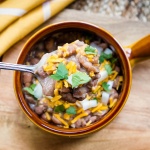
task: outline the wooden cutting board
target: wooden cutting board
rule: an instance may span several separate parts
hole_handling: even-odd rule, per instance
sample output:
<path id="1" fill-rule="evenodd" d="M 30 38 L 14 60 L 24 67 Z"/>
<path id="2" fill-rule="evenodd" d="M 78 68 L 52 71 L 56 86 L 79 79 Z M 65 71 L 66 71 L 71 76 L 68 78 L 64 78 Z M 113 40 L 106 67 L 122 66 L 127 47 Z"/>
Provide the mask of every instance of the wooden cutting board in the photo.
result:
<path id="1" fill-rule="evenodd" d="M 57 137 L 46 132 L 38 128 L 28 120 L 21 110 L 16 99 L 14 94 L 13 83 L 13 71 L 9 71 L 1 70 L 0 75 L 0 150 L 67 150 L 96 150 L 100 149 L 105 150 L 146 150 L 150 149 L 150 59 L 136 66 L 133 71 L 133 82 L 131 92 L 127 102 L 124 108 L 118 116 L 108 126 L 94 134 L 88 137 L 80 139 L 69 139 Z M 128 20 L 116 18 L 104 17 L 97 14 L 92 14 L 74 10 L 67 10 L 67 9 L 61 13 L 54 18 L 48 21 L 43 25 L 36 30 L 38 30 L 42 27 L 52 23 L 69 20 L 77 20 L 90 22 L 94 24 L 98 25 L 106 29 L 112 33 L 120 42 L 124 46 L 132 43 L 144 36 L 150 33 L 150 23 L 140 23 L 142 22 Z M 23 45 L 26 41 L 35 31 L 29 35 L 12 47 L 3 57 L 3 62 L 8 62 L 15 63 L 17 59 L 19 53 Z"/>

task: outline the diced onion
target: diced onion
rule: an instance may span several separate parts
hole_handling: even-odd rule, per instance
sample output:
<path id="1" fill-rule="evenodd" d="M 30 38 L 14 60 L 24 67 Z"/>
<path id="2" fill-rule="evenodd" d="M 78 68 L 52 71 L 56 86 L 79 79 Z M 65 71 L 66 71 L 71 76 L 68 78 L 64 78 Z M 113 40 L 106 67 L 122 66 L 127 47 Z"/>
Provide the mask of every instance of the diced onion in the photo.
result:
<path id="1" fill-rule="evenodd" d="M 38 83 L 34 89 L 34 97 L 36 97 L 38 99 L 42 98 L 43 92 L 42 91 L 42 87 L 40 83 Z"/>
<path id="2" fill-rule="evenodd" d="M 80 101 L 80 102 L 82 106 L 83 110 L 86 110 L 93 107 L 96 107 L 98 104 L 96 100 L 90 100 L 84 99 L 86 100 Z"/>
<path id="3" fill-rule="evenodd" d="M 99 56 L 100 55 L 103 49 L 103 48 L 97 45 L 97 44 L 93 42 L 89 45 L 97 49 L 98 51 Z"/>
<path id="4" fill-rule="evenodd" d="M 106 48 L 104 52 L 106 54 L 112 54 L 113 53 L 111 49 L 107 48 Z"/>
<path id="5" fill-rule="evenodd" d="M 114 81 L 110 80 L 106 83 L 109 85 L 108 90 L 112 90 L 113 85 Z"/>
<path id="6" fill-rule="evenodd" d="M 98 83 L 107 78 L 108 76 L 108 74 L 106 70 L 102 70 L 101 72 L 100 70 L 100 78 L 98 79 Z"/>
<path id="7" fill-rule="evenodd" d="M 109 96 L 110 94 L 106 92 L 103 91 L 102 94 L 102 98 L 101 102 L 105 105 L 107 105 L 109 100 Z"/>
<path id="8" fill-rule="evenodd" d="M 68 76 L 67 82 L 72 85 L 72 76 L 74 74 L 69 75 L 71 76 Z"/>

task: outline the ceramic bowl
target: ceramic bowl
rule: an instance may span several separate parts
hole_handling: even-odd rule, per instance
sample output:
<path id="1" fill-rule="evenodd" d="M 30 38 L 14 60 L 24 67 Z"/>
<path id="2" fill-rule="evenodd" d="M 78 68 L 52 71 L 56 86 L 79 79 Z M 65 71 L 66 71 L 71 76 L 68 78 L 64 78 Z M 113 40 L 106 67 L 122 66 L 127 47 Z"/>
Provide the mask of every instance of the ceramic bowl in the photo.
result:
<path id="1" fill-rule="evenodd" d="M 47 123 L 40 119 L 29 107 L 24 98 L 22 90 L 21 79 L 21 73 L 19 72 L 15 72 L 14 77 L 14 85 L 16 96 L 22 110 L 31 121 L 37 126 L 41 128 L 41 129 L 53 134 L 62 136 L 71 137 L 79 137 L 84 136 L 99 130 L 101 129 L 110 123 L 119 113 L 122 109 L 127 100 L 130 91 L 132 78 L 132 74 L 130 62 L 123 48 L 119 43 L 110 33 L 98 26 L 88 23 L 76 21 L 72 21 L 74 22 L 63 22 L 50 25 L 42 29 L 33 35 L 25 44 L 18 58 L 17 63 L 19 64 L 23 64 L 26 58 L 26 57 L 34 44 L 39 40 L 44 37 L 58 31 L 66 31 L 74 29 L 79 30 L 84 30 L 84 32 L 90 32 L 94 33 L 99 36 L 105 41 L 109 43 L 109 44 L 113 46 L 119 58 L 121 64 L 121 68 L 123 73 L 124 78 L 124 82 L 120 97 L 117 103 L 114 108 L 109 111 L 102 119 L 91 125 L 86 127 L 74 129 L 70 129 L 60 128 L 56 126 Z M 139 54 L 136 58 L 132 55 L 133 56 L 129 58 L 134 58 L 131 62 L 132 62 L 132 66 L 136 61 L 135 61 Z M 132 47 L 134 51 L 138 48 L 134 49 L 132 45 L 128 49 Z M 139 43 L 138 41 L 138 44 L 136 43 L 137 46 Z"/>

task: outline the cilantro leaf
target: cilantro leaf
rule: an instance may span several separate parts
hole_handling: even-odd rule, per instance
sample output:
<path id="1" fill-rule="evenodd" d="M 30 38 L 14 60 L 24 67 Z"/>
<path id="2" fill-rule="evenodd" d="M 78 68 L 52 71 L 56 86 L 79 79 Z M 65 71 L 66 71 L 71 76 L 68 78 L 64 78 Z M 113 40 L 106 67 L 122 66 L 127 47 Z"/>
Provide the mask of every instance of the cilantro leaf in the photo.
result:
<path id="1" fill-rule="evenodd" d="M 28 92 L 30 94 L 34 96 L 34 89 L 36 86 L 36 84 L 33 84 L 28 87 L 25 87 L 24 90 Z"/>
<path id="2" fill-rule="evenodd" d="M 68 70 L 67 70 L 65 65 L 62 63 L 61 62 L 58 66 L 56 73 L 50 76 L 51 78 L 58 81 L 59 80 L 63 79 L 67 79 L 68 77 Z"/>
<path id="3" fill-rule="evenodd" d="M 77 71 L 79 72 L 74 73 L 72 76 L 72 87 L 75 88 L 73 87 L 77 87 L 81 84 L 84 84 L 90 81 L 92 79 L 89 77 L 90 76 L 85 73 L 81 72 Z"/>
<path id="4" fill-rule="evenodd" d="M 56 112 L 60 113 L 65 111 L 65 109 L 64 105 L 59 105 L 55 107 L 54 110 Z"/>
<path id="5" fill-rule="evenodd" d="M 102 86 L 103 87 L 105 91 L 109 92 L 111 90 L 107 89 L 109 88 L 109 83 L 108 85 L 105 81 L 104 83 L 103 81 Z"/>
<path id="6" fill-rule="evenodd" d="M 109 76 L 112 72 L 112 67 L 108 64 L 107 64 L 104 66 Z"/>
<path id="7" fill-rule="evenodd" d="M 112 64 L 116 63 L 118 59 L 113 57 L 110 59 L 110 61 Z"/>
<path id="8" fill-rule="evenodd" d="M 96 55 L 97 54 L 96 50 L 97 49 L 91 46 L 87 46 L 84 51 L 85 51 L 86 54 L 92 54 Z"/>
<path id="9" fill-rule="evenodd" d="M 70 106 L 70 107 L 66 109 L 66 113 L 69 114 L 76 114 L 76 108 L 74 106 Z"/>
<path id="10" fill-rule="evenodd" d="M 101 52 L 101 54 L 99 58 L 99 62 L 102 63 L 106 58 L 107 60 L 112 58 L 112 54 L 107 54 L 103 52 Z"/>

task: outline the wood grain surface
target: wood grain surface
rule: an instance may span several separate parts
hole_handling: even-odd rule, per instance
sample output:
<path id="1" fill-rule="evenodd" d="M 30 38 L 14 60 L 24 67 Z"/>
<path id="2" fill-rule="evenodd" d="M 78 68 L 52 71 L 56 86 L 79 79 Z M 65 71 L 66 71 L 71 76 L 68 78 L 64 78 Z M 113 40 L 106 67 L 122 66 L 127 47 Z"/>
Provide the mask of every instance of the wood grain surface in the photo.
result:
<path id="1" fill-rule="evenodd" d="M 134 68 L 133 73 L 133 80 L 131 92 L 127 102 L 125 106 L 119 115 L 108 126 L 101 130 L 86 138 L 74 139 L 63 138 L 52 135 L 40 129 L 30 122 L 21 110 L 14 94 L 13 83 L 13 71 L 9 71 L 1 70 L 0 75 L 0 150 L 68 150 L 126 150 L 150 150 L 150 59 L 144 62 L 139 64 Z M 8 62 L 15 63 L 17 59 L 19 53 L 23 45 L 26 41 L 34 32 L 47 25 L 52 23 L 69 20 L 77 20 L 90 22 L 94 24 L 98 25 L 106 29 L 113 34 L 116 39 L 124 46 L 132 43 L 144 36 L 150 33 L 150 23 L 143 23 L 135 21 L 128 20 L 116 18 L 105 17 L 95 14 L 87 13 L 79 11 L 66 9 L 54 18 L 50 19 L 44 24 L 11 48 L 9 50 L 3 57 L 3 62 Z"/>

